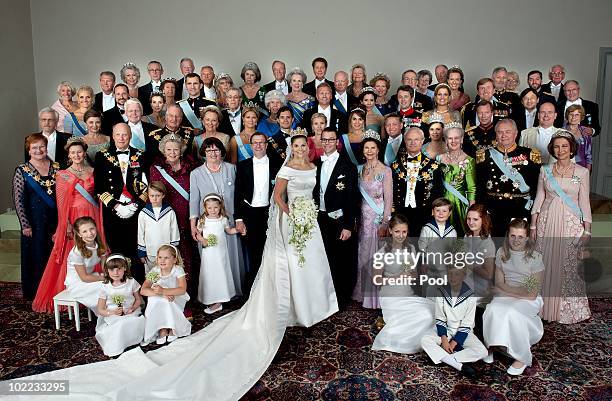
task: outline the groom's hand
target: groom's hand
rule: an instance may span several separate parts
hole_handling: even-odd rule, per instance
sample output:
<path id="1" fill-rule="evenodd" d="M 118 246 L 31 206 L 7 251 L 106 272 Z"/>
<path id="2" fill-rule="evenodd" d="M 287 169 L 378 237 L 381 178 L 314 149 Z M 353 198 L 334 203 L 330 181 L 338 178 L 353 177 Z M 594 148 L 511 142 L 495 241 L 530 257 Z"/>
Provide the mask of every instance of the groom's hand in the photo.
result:
<path id="1" fill-rule="evenodd" d="M 339 240 L 344 241 L 348 240 L 351 236 L 351 231 L 346 229 L 343 229 L 340 234 Z"/>

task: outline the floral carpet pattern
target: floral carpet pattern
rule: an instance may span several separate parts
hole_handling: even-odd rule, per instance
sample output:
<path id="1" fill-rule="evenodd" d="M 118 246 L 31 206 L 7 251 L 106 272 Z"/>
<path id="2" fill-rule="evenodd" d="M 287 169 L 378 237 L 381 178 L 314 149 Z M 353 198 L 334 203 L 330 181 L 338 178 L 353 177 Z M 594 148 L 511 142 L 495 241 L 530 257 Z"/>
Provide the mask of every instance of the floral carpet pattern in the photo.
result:
<path id="1" fill-rule="evenodd" d="M 242 400 L 353 400 L 357 401 L 424 400 L 564 400 L 611 400 L 612 396 L 610 346 L 612 342 L 612 307 L 608 298 L 590 299 L 593 318 L 577 325 L 545 324 L 544 338 L 533 348 L 534 364 L 520 377 L 511 377 L 504 372 L 511 360 L 497 353 L 495 364 L 489 365 L 479 362 L 472 365 L 479 375 L 474 379 L 466 379 L 450 367 L 433 365 L 425 354 L 404 355 L 371 350 L 371 344 L 377 332 L 374 322 L 380 312 L 363 309 L 356 304 L 309 329 L 289 328 L 278 354 L 265 374 Z M 56 332 L 53 316 L 31 312 L 30 303 L 21 298 L 19 284 L 0 282 L 0 381 L 106 359 L 94 338 L 96 321 L 87 322 L 86 313 L 81 313 L 81 331 L 77 333 L 66 313 L 62 313 L 62 327 Z M 199 330 L 211 321 L 210 316 L 204 315 L 202 305 L 192 304 L 193 330 Z M 231 303 L 222 313 L 236 309 L 241 303 Z"/>

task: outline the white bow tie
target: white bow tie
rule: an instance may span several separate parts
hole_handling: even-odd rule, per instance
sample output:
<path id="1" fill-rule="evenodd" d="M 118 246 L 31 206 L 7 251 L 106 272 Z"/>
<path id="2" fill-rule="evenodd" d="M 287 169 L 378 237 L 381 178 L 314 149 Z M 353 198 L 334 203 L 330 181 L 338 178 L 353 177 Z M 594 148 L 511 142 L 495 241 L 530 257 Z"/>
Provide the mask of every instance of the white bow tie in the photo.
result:
<path id="1" fill-rule="evenodd" d="M 335 159 L 335 155 L 334 154 L 330 155 L 329 156 L 324 154 L 324 155 L 321 156 L 321 160 L 322 162 L 326 162 L 328 160 L 333 161 Z"/>
<path id="2" fill-rule="evenodd" d="M 253 162 L 254 166 L 256 164 L 260 165 L 261 164 L 266 164 L 268 160 L 267 157 L 263 157 L 259 159 L 255 158 L 253 158 Z"/>

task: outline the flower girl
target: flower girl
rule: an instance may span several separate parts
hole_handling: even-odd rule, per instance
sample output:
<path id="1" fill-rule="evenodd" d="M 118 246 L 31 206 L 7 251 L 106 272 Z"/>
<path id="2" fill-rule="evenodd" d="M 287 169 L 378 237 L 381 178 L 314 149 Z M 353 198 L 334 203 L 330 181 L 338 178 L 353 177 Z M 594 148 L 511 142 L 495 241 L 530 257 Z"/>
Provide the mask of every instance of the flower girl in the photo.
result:
<path id="1" fill-rule="evenodd" d="M 86 216 L 76 219 L 73 225 L 75 234 L 74 240 L 75 244 L 68 256 L 67 261 L 67 270 L 64 284 L 73 298 L 93 311 L 97 313 L 98 298 L 104 278 L 100 273 L 94 271 L 96 266 L 102 261 L 106 254 L 106 249 L 98 234 L 96 224 L 93 218 Z"/>
<path id="2" fill-rule="evenodd" d="M 212 193 L 205 196 L 203 202 L 204 212 L 197 222 L 198 233 L 196 237 L 202 246 L 200 275 L 199 279 L 198 300 L 204 304 L 209 306 L 205 309 L 205 313 L 210 314 L 221 311 L 223 302 L 228 302 L 236 293 L 232 275 L 229 269 L 229 257 L 225 235 L 238 233 L 237 228 L 230 228 L 223 201 L 219 195 Z"/>
<path id="3" fill-rule="evenodd" d="M 489 355 L 483 360 L 487 363 L 493 363 L 492 346 L 498 346 L 505 347 L 507 353 L 515 360 L 507 370 L 509 375 L 518 375 L 522 374 L 526 366 L 530 366 L 532 362 L 531 346 L 536 343 L 542 338 L 544 330 L 542 321 L 538 314 L 543 304 L 542 298 L 539 294 L 544 268 L 542 255 L 535 250 L 535 244 L 529 237 L 529 226 L 526 220 L 518 219 L 513 219 L 510 223 L 503 246 L 497 252 L 495 263 L 496 267 L 495 276 L 494 298 L 485 310 L 483 317 L 483 336 L 486 344 L 489 348 Z"/>
<path id="4" fill-rule="evenodd" d="M 189 296 L 186 292 L 186 274 L 182 266 L 182 260 L 176 246 L 167 244 L 161 246 L 157 252 L 156 266 L 148 273 L 141 289 L 141 294 L 148 297 L 145 313 L 145 323 L 144 344 L 148 344 L 154 340 L 160 345 L 173 341 L 180 337 L 189 335 L 191 331 L 191 324 L 185 317 L 183 311 Z"/>
<path id="5" fill-rule="evenodd" d="M 120 354 L 128 347 L 140 343 L 143 338 L 145 321 L 144 316 L 141 316 L 141 309 L 140 284 L 131 276 L 128 259 L 120 254 L 111 254 L 104 265 L 104 283 L 100 292 L 97 309 L 99 316 L 96 328 L 96 337 L 105 355 L 113 357 Z"/>
<path id="6" fill-rule="evenodd" d="M 374 260 L 380 262 L 390 253 L 394 254 L 393 263 L 380 266 L 375 265 L 373 276 L 375 281 L 379 283 L 382 278 L 396 280 L 384 282 L 379 293 L 379 297 L 385 325 L 376 337 L 372 346 L 372 350 L 384 350 L 407 354 L 422 351 L 421 338 L 430 332 L 434 322 L 434 309 L 435 305 L 432 300 L 415 295 L 413 289 L 414 281 L 408 282 L 408 278 L 416 279 L 417 274 L 415 248 L 409 243 L 408 232 L 408 222 L 406 217 L 400 214 L 395 214 L 389 222 L 389 233 L 391 237 L 391 243 L 386 245 L 374 255 Z"/>

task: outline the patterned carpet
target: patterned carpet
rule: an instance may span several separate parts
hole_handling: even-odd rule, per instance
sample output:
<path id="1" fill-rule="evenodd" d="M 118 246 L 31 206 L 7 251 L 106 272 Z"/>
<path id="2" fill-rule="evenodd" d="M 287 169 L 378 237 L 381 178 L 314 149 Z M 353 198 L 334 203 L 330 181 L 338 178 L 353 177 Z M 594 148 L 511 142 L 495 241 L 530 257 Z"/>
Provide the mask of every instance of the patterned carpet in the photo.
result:
<path id="1" fill-rule="evenodd" d="M 377 331 L 373 324 L 378 312 L 361 309 L 357 304 L 310 329 L 290 328 L 273 363 L 258 383 L 245 395 L 244 400 L 437 400 L 612 400 L 610 344 L 612 337 L 612 307 L 609 299 L 593 299 L 591 305 L 594 317 L 585 323 L 569 326 L 546 324 L 544 339 L 534 347 L 534 364 L 520 377 L 509 377 L 505 371 L 510 359 L 497 355 L 495 364 L 489 365 L 479 362 L 473 365 L 479 374 L 476 380 L 465 379 L 449 367 L 433 365 L 424 353 L 413 355 L 401 355 L 388 352 L 373 352 L 370 348 Z M 0 282 L 0 381 L 106 359 L 94 338 L 95 322 L 88 322 L 82 312 L 82 331 L 76 332 L 66 313 L 62 313 L 62 329 L 55 331 L 53 317 L 32 312 L 28 303 L 21 299 L 18 284 Z M 198 330 L 211 321 L 199 305 L 193 305 L 194 330 Z M 235 302 L 224 312 L 240 307 Z"/>

